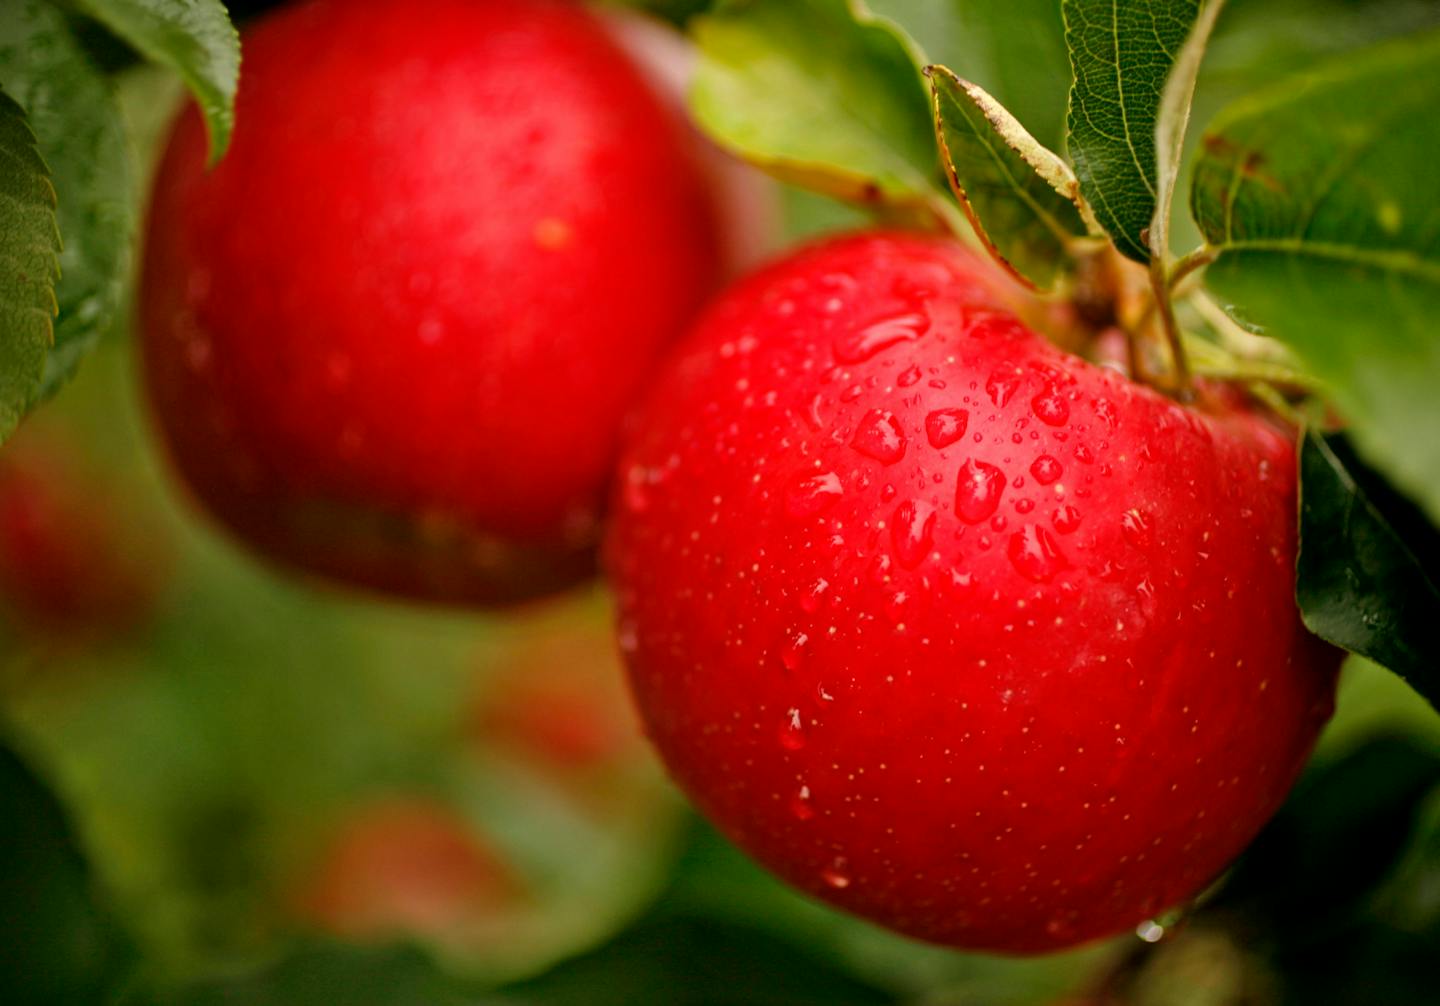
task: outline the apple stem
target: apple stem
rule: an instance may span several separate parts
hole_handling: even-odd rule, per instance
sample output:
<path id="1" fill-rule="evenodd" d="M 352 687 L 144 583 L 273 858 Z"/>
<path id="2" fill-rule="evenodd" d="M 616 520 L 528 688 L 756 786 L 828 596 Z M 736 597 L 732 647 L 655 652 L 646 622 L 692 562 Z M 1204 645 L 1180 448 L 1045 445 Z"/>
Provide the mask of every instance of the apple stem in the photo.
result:
<path id="1" fill-rule="evenodd" d="M 1176 397 L 1186 402 L 1194 399 L 1194 384 L 1187 354 L 1184 349 L 1180 329 L 1175 314 L 1171 297 L 1171 284 L 1174 273 L 1167 273 L 1166 264 L 1159 256 L 1151 259 L 1150 274 L 1155 300 L 1155 307 L 1159 314 L 1172 362 Z"/>

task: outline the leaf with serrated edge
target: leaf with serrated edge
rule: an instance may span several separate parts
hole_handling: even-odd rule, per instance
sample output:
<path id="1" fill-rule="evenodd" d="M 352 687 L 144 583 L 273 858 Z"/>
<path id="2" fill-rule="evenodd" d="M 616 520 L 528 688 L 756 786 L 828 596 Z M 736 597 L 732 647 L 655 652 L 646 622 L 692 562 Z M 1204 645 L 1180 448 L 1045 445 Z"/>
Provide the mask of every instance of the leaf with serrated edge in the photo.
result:
<path id="1" fill-rule="evenodd" d="M 59 276 L 60 237 L 56 217 L 56 195 L 23 108 L 5 92 L 0 90 L 0 438 L 7 437 L 19 423 L 38 384 L 53 335 L 53 318 L 57 310 L 54 286 Z"/>
<path id="2" fill-rule="evenodd" d="M 57 217 L 64 244 L 60 257 L 61 277 L 55 289 L 59 310 L 40 383 L 30 398 L 30 408 L 49 397 L 72 375 L 78 363 L 120 314 L 135 212 L 128 150 L 124 128 L 107 80 L 86 57 L 58 9 L 39 0 L 15 0 L 0 21 L 0 84 L 25 108 L 59 197 Z"/>
<path id="3" fill-rule="evenodd" d="M 927 212 L 942 202 L 929 107 L 914 48 L 902 31 L 853 0 L 757 0 L 749 3 L 726 2 L 693 23 L 701 59 L 690 95 L 690 106 L 700 126 L 721 145 L 783 180 L 871 207 L 896 207 Z"/>
<path id="4" fill-rule="evenodd" d="M 1199 0 L 1061 0 L 1073 76 L 1068 117 L 1068 148 L 1082 192 L 1121 253 L 1137 261 L 1148 262 L 1150 254 L 1146 233 L 1154 216 L 1157 199 L 1155 128 L 1166 78 L 1199 12 Z"/>
<path id="5" fill-rule="evenodd" d="M 1297 598 L 1306 626 L 1322 638 L 1377 662 L 1398 673 L 1433 704 L 1440 705 L 1440 587 L 1430 574 L 1440 560 L 1440 536 L 1414 507 L 1360 465 L 1341 438 L 1321 436 L 1311 432 L 1301 444 L 1300 550 L 1297 565 Z"/>
<path id="6" fill-rule="evenodd" d="M 1306 365 L 1332 388 L 1335 403 L 1352 423 L 1356 447 L 1436 519 L 1440 517 L 1440 399 L 1434 391 L 1440 378 L 1440 203 L 1433 198 L 1434 165 L 1440 161 L 1440 134 L 1434 129 L 1433 110 L 1440 102 L 1440 32 L 1431 32 L 1334 61 L 1229 107 L 1206 132 L 1194 174 L 1191 209 L 1206 239 L 1221 253 L 1206 275 L 1207 284 L 1237 318 L 1291 345 Z"/>
<path id="7" fill-rule="evenodd" d="M 1067 164 L 1040 144 L 999 103 L 979 87 L 958 77 L 945 67 L 931 66 L 925 71 L 930 76 L 936 132 L 943 162 L 955 193 L 980 240 L 995 259 L 1027 286 L 1049 290 L 1062 270 L 1072 241 L 1085 235 L 1086 227 L 1078 208 L 1078 185 Z"/>
<path id="8" fill-rule="evenodd" d="M 150 60 L 173 68 L 185 81 L 203 111 L 209 135 L 211 164 L 224 155 L 234 126 L 234 106 L 240 63 L 240 40 L 221 0 L 70 0 L 76 8 L 99 20 Z"/>

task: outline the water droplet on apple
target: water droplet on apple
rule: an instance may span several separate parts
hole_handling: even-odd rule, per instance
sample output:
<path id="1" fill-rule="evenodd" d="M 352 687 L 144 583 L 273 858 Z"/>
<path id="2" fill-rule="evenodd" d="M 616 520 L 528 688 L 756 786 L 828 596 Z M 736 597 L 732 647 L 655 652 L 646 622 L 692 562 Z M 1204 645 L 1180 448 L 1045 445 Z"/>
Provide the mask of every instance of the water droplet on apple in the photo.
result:
<path id="1" fill-rule="evenodd" d="M 1048 425 L 1053 426 L 1062 426 L 1069 420 L 1069 405 L 1059 389 L 1051 386 L 1031 400 L 1032 408 L 1037 418 Z"/>
<path id="2" fill-rule="evenodd" d="M 1096 415 L 1109 429 L 1114 430 L 1117 425 L 1117 414 L 1114 404 L 1107 398 L 1097 398 L 1094 403 L 1094 410 Z"/>
<path id="3" fill-rule="evenodd" d="M 835 357 L 839 362 L 852 364 L 865 361 L 883 350 L 900 342 L 916 340 L 930 328 L 930 318 L 923 313 L 907 313 L 874 322 L 856 331 L 845 334 L 835 341 L 833 348 Z"/>
<path id="4" fill-rule="evenodd" d="M 902 566 L 911 569 L 923 560 L 930 549 L 936 514 L 934 507 L 922 501 L 907 500 L 897 507 L 892 518 L 891 529 L 895 553 Z"/>
<path id="5" fill-rule="evenodd" d="M 819 609 L 822 597 L 829 588 L 829 582 L 823 578 L 818 578 L 800 598 L 799 603 L 801 609 L 807 613 L 813 614 Z"/>
<path id="6" fill-rule="evenodd" d="M 1003 407 L 1013 395 L 1019 384 L 1023 372 L 1018 368 L 1012 365 L 999 368 L 992 372 L 986 382 L 986 391 L 995 407 Z"/>
<path id="7" fill-rule="evenodd" d="M 902 388 L 911 386 L 919 381 L 923 376 L 919 366 L 911 366 L 901 373 L 897 379 L 897 385 Z"/>
<path id="8" fill-rule="evenodd" d="M 802 518 L 816 515 L 832 505 L 842 494 L 843 490 L 838 476 L 832 471 L 800 478 L 790 489 L 786 496 L 786 511 L 791 517 Z"/>
<path id="9" fill-rule="evenodd" d="M 814 816 L 815 812 L 810 803 L 811 794 L 808 786 L 802 785 L 791 800 L 789 806 L 792 816 L 797 820 L 802 822 L 811 820 Z"/>
<path id="10" fill-rule="evenodd" d="M 802 631 L 792 630 L 787 636 L 780 652 L 781 662 L 786 669 L 793 672 L 799 669 L 805 662 L 809 640 L 808 634 Z"/>
<path id="11" fill-rule="evenodd" d="M 1063 468 L 1059 461 L 1050 455 L 1042 455 L 1035 460 L 1030 467 L 1031 475 L 1042 485 L 1048 485 L 1056 481 L 1063 474 Z"/>
<path id="12" fill-rule="evenodd" d="M 850 443 L 853 449 L 886 465 L 892 464 L 901 459 L 905 453 L 906 439 L 899 422 L 891 412 L 872 408 L 861 420 Z"/>
<path id="13" fill-rule="evenodd" d="M 998 507 L 1005 484 L 1004 474 L 999 468 L 986 462 L 969 459 L 960 470 L 957 483 L 956 506 L 957 515 L 966 523 L 977 524 L 991 517 Z"/>
<path id="14" fill-rule="evenodd" d="M 960 408 L 948 408 L 931 411 L 927 416 L 925 422 L 926 435 L 931 446 L 937 449 L 942 449 L 959 440 L 965 434 L 968 424 L 968 411 Z"/>
<path id="15" fill-rule="evenodd" d="M 1068 534 L 1074 531 L 1079 527 L 1081 520 L 1081 513 L 1073 506 L 1068 504 L 1056 509 L 1052 514 L 1052 523 L 1058 533 L 1063 534 Z"/>
<path id="16" fill-rule="evenodd" d="M 788 751 L 798 751 L 805 746 L 805 737 L 803 731 L 800 711 L 798 707 L 792 707 L 787 713 L 781 725 L 779 732 L 779 740 L 782 748 Z"/>
<path id="17" fill-rule="evenodd" d="M 829 887 L 836 890 L 842 890 L 851 885 L 851 879 L 848 873 L 848 864 L 845 857 L 835 857 L 831 866 L 827 867 L 821 871 L 821 879 Z"/>
<path id="18" fill-rule="evenodd" d="M 1008 557 L 1018 572 L 1034 582 L 1047 582 L 1060 570 L 1067 568 L 1068 563 L 1047 531 L 1039 525 L 1029 525 L 1011 536 L 1007 551 Z"/>
<path id="19" fill-rule="evenodd" d="M 1126 540 L 1134 547 L 1143 549 L 1149 546 L 1151 539 L 1150 526 L 1148 520 L 1141 511 L 1135 508 L 1131 508 L 1122 514 L 1121 523 L 1122 531 Z"/>

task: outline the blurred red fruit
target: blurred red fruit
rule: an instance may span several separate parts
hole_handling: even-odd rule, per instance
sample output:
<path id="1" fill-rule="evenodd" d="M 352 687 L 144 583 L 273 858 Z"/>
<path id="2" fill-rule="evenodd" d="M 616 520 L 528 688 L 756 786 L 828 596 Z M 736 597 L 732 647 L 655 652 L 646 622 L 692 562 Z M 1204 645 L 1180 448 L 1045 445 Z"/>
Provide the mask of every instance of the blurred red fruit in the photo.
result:
<path id="1" fill-rule="evenodd" d="M 309 0 L 262 19 L 247 35 L 233 145 L 218 167 L 207 171 L 204 126 L 193 107 L 178 122 L 155 183 L 140 297 L 145 371 L 151 404 L 175 464 L 201 502 L 247 542 L 289 565 L 380 590 L 439 601 L 500 603 L 551 592 L 588 574 L 620 423 L 657 356 L 712 289 L 722 265 L 714 213 L 691 135 L 600 23 L 576 4 L 534 0 Z"/>

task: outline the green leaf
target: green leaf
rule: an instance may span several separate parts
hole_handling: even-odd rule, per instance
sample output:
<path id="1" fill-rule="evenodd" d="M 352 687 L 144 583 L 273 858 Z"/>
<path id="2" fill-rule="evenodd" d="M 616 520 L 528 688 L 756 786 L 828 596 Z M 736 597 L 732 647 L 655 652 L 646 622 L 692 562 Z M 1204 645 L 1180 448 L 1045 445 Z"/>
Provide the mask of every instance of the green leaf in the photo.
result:
<path id="1" fill-rule="evenodd" d="M 1061 0 L 1073 76 L 1068 119 L 1069 149 L 1083 194 L 1120 251 L 1137 262 L 1149 261 L 1148 233 L 1157 203 L 1156 124 L 1167 76 L 1199 13 L 1200 0 Z"/>
<path id="2" fill-rule="evenodd" d="M 1079 194 L 1076 179 L 1064 161 L 1033 138 L 997 101 L 976 85 L 961 79 L 943 66 L 927 67 L 932 89 L 936 130 L 942 160 L 957 198 L 983 244 L 1000 263 L 1027 286 L 1050 290 L 1067 261 L 1071 243 L 1087 234 L 1078 206 Z"/>
<path id="3" fill-rule="evenodd" d="M 240 63 L 240 41 L 221 0 L 70 0 L 76 8 L 97 19 L 152 61 L 172 68 L 183 78 L 199 104 L 209 130 L 211 164 L 219 160 L 228 146 L 234 123 L 234 107 Z"/>
<path id="4" fill-rule="evenodd" d="M 1440 568 L 1440 535 L 1408 501 L 1398 495 L 1357 460 L 1343 437 L 1309 433 L 1301 445 L 1300 549 L 1297 567 L 1297 598 L 1305 624 L 1322 638 L 1375 661 L 1398 673 L 1434 705 L 1440 705 L 1440 587 L 1429 572 Z"/>
<path id="5" fill-rule="evenodd" d="M 1434 391 L 1440 372 L 1440 206 L 1433 197 L 1433 167 L 1440 159 L 1440 133 L 1434 129 L 1433 110 L 1440 101 L 1440 33 L 1432 32 L 1330 63 L 1229 107 L 1206 132 L 1194 176 L 1192 211 L 1206 240 L 1223 252 L 1207 273 L 1207 282 L 1236 317 L 1290 344 L 1309 368 L 1332 388 L 1335 402 L 1353 423 L 1356 446 L 1436 518 L 1440 516 L 1440 436 L 1440 398 Z"/>
<path id="6" fill-rule="evenodd" d="M 59 274 L 60 239 L 56 219 L 56 198 L 47 166 L 37 150 L 35 138 L 24 111 L 6 92 L 0 89 L 0 439 L 14 431 L 39 383 L 48 349 L 53 337 L 53 318 L 57 310 L 55 284 Z"/>
<path id="7" fill-rule="evenodd" d="M 1192 118 L 1200 127 L 1209 123 L 1224 107 L 1336 54 L 1440 25 L 1440 4 L 1414 0 L 1266 0 L 1227 0 L 1224 15 L 1215 28 L 1202 64 L 1192 106 Z M 1182 214 L 1171 221 L 1174 245 L 1184 250 L 1194 247 L 1202 238 L 1192 219 Z M 1181 176 L 1188 178 L 1200 145 L 1200 129 L 1188 132 Z"/>
<path id="8" fill-rule="evenodd" d="M 698 122 L 718 143 L 784 180 L 870 207 L 933 214 L 948 202 L 940 191 L 929 103 L 912 44 L 897 27 L 872 15 L 855 0 L 756 0 L 721 4 L 716 11 L 693 22 L 701 59 L 689 102 Z"/>
<path id="9" fill-rule="evenodd" d="M 1382 736 L 1367 742 L 1344 757 L 1306 772 L 1283 808 L 1246 853 L 1210 909 L 1242 909 L 1265 916 L 1265 929 L 1276 940 L 1289 945 L 1305 944 L 1360 911 L 1394 867 L 1416 829 L 1427 799 L 1440 785 L 1440 756 L 1433 748 L 1405 738 Z"/>
<path id="10" fill-rule="evenodd" d="M 26 109 L 42 156 L 51 168 L 58 199 L 58 223 L 65 244 L 60 256 L 60 280 L 54 289 L 59 311 L 54 328 L 54 341 L 37 387 L 33 383 L 21 406 L 28 409 L 53 394 L 73 372 L 80 359 L 118 316 L 128 264 L 134 212 L 129 159 L 122 122 L 105 79 L 89 64 L 57 10 L 40 0 L 19 0 L 0 19 L 0 85 Z"/>
<path id="11" fill-rule="evenodd" d="M 45 786 L 7 746 L 0 746 L 0 877 L 0 990 L 0 1000 L 8 1004 L 64 1004 L 103 1002 L 103 993 L 129 968 L 132 958 L 130 946 L 96 898 L 90 874 L 62 809 Z"/>

